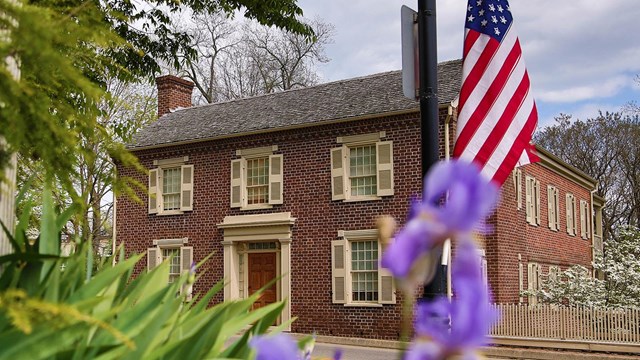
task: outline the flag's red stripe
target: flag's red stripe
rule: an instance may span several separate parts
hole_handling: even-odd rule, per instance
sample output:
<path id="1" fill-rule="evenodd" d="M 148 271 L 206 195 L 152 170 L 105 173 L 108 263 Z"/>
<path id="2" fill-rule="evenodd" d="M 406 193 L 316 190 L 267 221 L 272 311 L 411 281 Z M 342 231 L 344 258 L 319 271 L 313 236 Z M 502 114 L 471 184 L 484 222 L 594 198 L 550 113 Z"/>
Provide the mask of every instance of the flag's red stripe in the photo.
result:
<path id="1" fill-rule="evenodd" d="M 463 53 L 463 59 L 467 58 L 468 53 L 471 49 L 476 41 L 480 36 L 479 32 L 472 30 L 468 30 L 464 40 Z"/>
<path id="2" fill-rule="evenodd" d="M 526 72 L 513 95 L 504 110 L 504 111 L 479 150 L 474 160 L 481 164 L 485 164 L 498 146 L 520 109 L 522 104 L 528 93 L 530 82 Z"/>
<path id="3" fill-rule="evenodd" d="M 535 103 L 534 104 L 532 110 L 525 124 L 504 160 L 497 170 L 492 179 L 495 182 L 501 185 L 506 180 L 510 173 L 517 163 L 523 151 L 527 150 L 531 147 L 530 140 L 537 124 L 537 109 Z"/>
<path id="4" fill-rule="evenodd" d="M 459 156 L 466 148 L 469 142 L 485 118 L 492 105 L 496 100 L 507 83 L 511 74 L 512 70 L 520 57 L 521 51 L 519 41 L 516 40 L 514 45 L 494 80 L 487 90 L 483 98 L 480 102 L 475 110 L 470 116 L 464 127 L 460 132 L 454 148 L 454 156 Z M 465 91 L 466 79 L 461 91 Z"/>
<path id="5" fill-rule="evenodd" d="M 473 66 L 472 70 L 466 75 L 461 89 L 459 105 L 459 109 L 463 109 L 466 101 L 473 91 L 485 72 L 495 54 L 501 45 L 497 40 L 490 38 L 482 52 L 482 53 Z M 478 33 L 473 30 L 468 33 Z"/>

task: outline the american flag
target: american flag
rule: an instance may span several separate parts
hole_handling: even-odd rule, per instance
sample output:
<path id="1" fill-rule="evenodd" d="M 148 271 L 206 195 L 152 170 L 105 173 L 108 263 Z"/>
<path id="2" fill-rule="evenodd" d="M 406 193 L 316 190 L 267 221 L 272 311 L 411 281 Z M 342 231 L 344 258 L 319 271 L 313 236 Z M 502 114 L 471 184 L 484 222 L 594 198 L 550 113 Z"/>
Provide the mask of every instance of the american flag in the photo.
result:
<path id="1" fill-rule="evenodd" d="M 463 55 L 463 79 L 459 102 L 459 112 L 457 134 L 454 150 L 454 157 L 474 162 L 481 166 L 483 175 L 501 185 L 515 166 L 538 161 L 531 143 L 531 138 L 537 124 L 537 112 L 535 103 L 530 91 L 530 82 L 521 51 L 520 43 L 513 26 L 512 14 L 507 0 L 470 0 L 467 9 Z"/>

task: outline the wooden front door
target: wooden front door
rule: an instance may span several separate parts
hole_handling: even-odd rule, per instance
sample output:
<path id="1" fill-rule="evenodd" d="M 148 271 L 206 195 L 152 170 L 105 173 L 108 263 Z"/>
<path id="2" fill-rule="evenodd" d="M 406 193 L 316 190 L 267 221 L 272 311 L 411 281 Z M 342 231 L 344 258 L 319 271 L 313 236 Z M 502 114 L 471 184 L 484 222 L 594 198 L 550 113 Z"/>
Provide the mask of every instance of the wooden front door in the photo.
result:
<path id="1" fill-rule="evenodd" d="M 269 253 L 248 253 L 248 274 L 249 272 L 248 289 L 249 295 L 251 295 L 265 286 L 277 276 L 276 269 L 276 252 L 271 252 Z M 261 297 L 253 304 L 253 308 L 256 309 L 275 302 L 277 301 L 276 286 L 275 281 L 270 287 L 264 290 Z"/>

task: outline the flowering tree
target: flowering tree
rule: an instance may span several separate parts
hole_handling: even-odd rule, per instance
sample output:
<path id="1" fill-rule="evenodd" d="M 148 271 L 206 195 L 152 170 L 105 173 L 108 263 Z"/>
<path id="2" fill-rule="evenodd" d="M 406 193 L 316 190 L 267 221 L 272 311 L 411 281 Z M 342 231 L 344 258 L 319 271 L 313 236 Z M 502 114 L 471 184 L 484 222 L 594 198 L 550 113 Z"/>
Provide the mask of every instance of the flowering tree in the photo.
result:
<path id="1" fill-rule="evenodd" d="M 522 294 L 538 296 L 543 302 L 555 304 L 618 307 L 640 307 L 640 228 L 629 226 L 618 229 L 615 235 L 604 243 L 604 256 L 597 257 L 592 266 L 604 275 L 602 280 L 593 277 L 591 273 L 587 268 L 577 265 L 559 273 L 557 277 L 550 277 L 542 281 L 542 288 L 538 291 L 527 291 Z"/>

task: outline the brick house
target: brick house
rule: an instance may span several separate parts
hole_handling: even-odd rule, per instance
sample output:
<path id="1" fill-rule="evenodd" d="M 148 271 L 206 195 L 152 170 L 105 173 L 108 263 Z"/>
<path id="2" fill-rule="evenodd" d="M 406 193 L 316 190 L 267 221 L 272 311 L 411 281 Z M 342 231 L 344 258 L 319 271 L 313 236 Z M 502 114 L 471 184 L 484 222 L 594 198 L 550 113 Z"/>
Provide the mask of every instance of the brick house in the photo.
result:
<path id="1" fill-rule="evenodd" d="M 281 278 L 264 293 L 257 306 L 283 299 L 288 300 L 280 321 L 298 318 L 291 326 L 291 331 L 327 335 L 398 339 L 402 296 L 396 293 L 392 277 L 377 265 L 381 251 L 374 222 L 379 215 L 389 214 L 402 224 L 411 195 L 420 193 L 420 124 L 418 103 L 402 96 L 401 72 L 395 71 L 244 99 L 191 107 L 190 96 L 193 84 L 172 76 L 158 78 L 159 120 L 141 131 L 129 148 L 150 171 L 148 176 L 120 166 L 119 173 L 149 184 L 151 196 L 139 191 L 142 205 L 126 197 L 117 197 L 116 242 L 125 244 L 127 253 L 147 253 L 146 264 L 137 264 L 137 273 L 168 258 L 172 260 L 171 272 L 174 276 L 211 253 L 214 255 L 202 267 L 203 276 L 194 284 L 194 293 L 203 292 L 224 279 L 228 283 L 215 301 L 246 297 L 277 276 Z M 535 286 L 538 277 L 573 264 L 591 265 L 594 232 L 590 215 L 600 203 L 592 197 L 595 181 L 541 149 L 542 163 L 524 166 L 503 187 L 501 203 L 491 220 L 496 231 L 486 238 L 483 253 L 488 277 L 498 302 L 519 301 L 519 289 Z M 460 60 L 439 64 L 440 144 L 441 158 L 449 155 L 455 130 L 457 93 L 461 77 Z"/>

